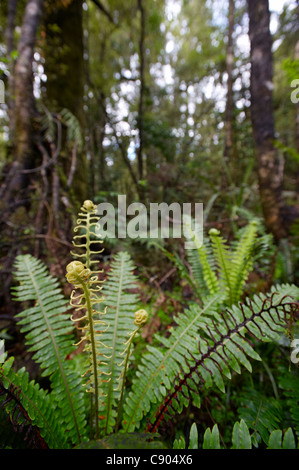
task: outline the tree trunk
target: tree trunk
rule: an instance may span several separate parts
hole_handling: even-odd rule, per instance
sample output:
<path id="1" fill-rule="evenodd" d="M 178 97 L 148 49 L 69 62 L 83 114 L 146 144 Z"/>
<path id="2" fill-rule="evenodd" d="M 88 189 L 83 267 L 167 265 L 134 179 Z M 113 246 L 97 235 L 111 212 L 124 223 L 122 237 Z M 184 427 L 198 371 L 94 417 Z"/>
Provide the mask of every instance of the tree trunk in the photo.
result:
<path id="1" fill-rule="evenodd" d="M 138 9 L 140 13 L 140 27 L 139 50 L 139 66 L 140 88 L 139 98 L 138 117 L 139 139 L 139 147 L 137 150 L 138 168 L 138 172 L 139 180 L 143 180 L 144 176 L 143 154 L 144 142 L 144 103 L 145 81 L 145 62 L 144 64 L 145 56 L 144 46 L 145 36 L 145 12 L 143 2 L 143 0 L 138 0 Z"/>
<path id="2" fill-rule="evenodd" d="M 83 124 L 83 115 L 82 111 L 83 107 L 84 85 L 84 64 L 83 25 L 82 0 L 73 0 L 64 7 L 62 1 L 60 6 L 49 6 L 50 10 L 45 17 L 46 53 L 45 72 L 47 76 L 46 90 L 46 98 L 49 105 L 49 109 L 55 109 L 59 111 L 64 107 L 73 113 L 79 121 Z"/>
<path id="3" fill-rule="evenodd" d="M 47 77 L 45 101 L 50 112 L 59 112 L 63 109 L 67 109 L 75 116 L 80 124 L 82 135 L 84 135 L 85 123 L 83 108 L 84 104 L 84 54 L 83 31 L 83 12 L 82 8 L 83 0 L 73 0 L 65 5 L 49 4 L 48 11 L 44 21 L 45 25 L 45 36 L 46 40 L 45 53 L 46 57 L 45 70 Z M 87 161 L 84 153 L 75 148 L 68 153 L 65 149 L 65 135 L 63 135 L 63 146 L 59 161 L 66 176 L 73 172 L 72 185 L 75 189 L 77 201 L 85 200 L 87 194 L 88 178 L 87 172 L 88 168 Z M 72 157 L 76 151 L 76 160 Z"/>
<path id="4" fill-rule="evenodd" d="M 32 157 L 32 149 L 33 143 L 32 138 L 33 134 L 32 129 L 32 122 L 35 112 L 33 89 L 33 79 L 32 66 L 34 50 L 36 39 L 36 33 L 41 17 L 43 0 L 29 0 L 26 7 L 18 48 L 18 58 L 15 65 L 14 83 L 15 87 L 15 105 L 16 155 L 18 162 L 23 162 L 26 168 Z"/>
<path id="5" fill-rule="evenodd" d="M 4 210 L 8 202 L 14 206 L 21 205 L 22 201 L 16 204 L 15 195 L 18 197 L 22 196 L 22 190 L 26 189 L 28 185 L 28 179 L 23 172 L 24 169 L 29 169 L 34 167 L 34 157 L 33 120 L 35 116 L 35 103 L 33 91 L 33 75 L 32 66 L 37 30 L 42 14 L 42 10 L 43 0 L 29 0 L 26 6 L 22 25 L 20 38 L 18 44 L 18 56 L 14 70 L 14 95 L 15 99 L 14 108 L 14 116 L 13 118 L 15 130 L 14 149 L 14 161 L 1 188 L 0 197 L 3 198 Z"/>
<path id="6" fill-rule="evenodd" d="M 295 148 L 298 154 L 299 152 L 299 101 L 297 104 L 296 102 L 294 106 L 295 108 L 295 127 L 294 131 L 295 135 Z M 294 58 L 295 60 L 299 60 L 299 41 L 297 41 L 295 48 Z M 299 19 L 299 13 L 298 16 L 298 21 Z"/>
<path id="7" fill-rule="evenodd" d="M 7 104 L 8 108 L 9 126 L 9 138 L 12 143 L 14 136 L 14 61 L 12 57 L 12 53 L 14 49 L 14 32 L 16 12 L 17 8 L 18 0 L 9 0 L 7 8 L 7 19 L 5 31 L 6 55 L 8 63 L 9 74 L 8 83 L 8 97 Z"/>
<path id="8" fill-rule="evenodd" d="M 226 57 L 227 86 L 226 108 L 225 111 L 225 144 L 223 156 L 224 160 L 225 170 L 226 170 L 223 174 L 222 182 L 222 186 L 225 187 L 228 182 L 228 168 L 231 152 L 233 135 L 232 137 L 233 106 L 234 105 L 233 98 L 233 74 L 234 54 L 233 41 L 234 19 L 234 0 L 229 0 L 229 11 L 228 20 L 229 24 L 228 31 L 228 37 Z"/>
<path id="9" fill-rule="evenodd" d="M 278 153 L 273 144 L 275 135 L 273 105 L 272 100 L 272 91 L 273 87 L 272 76 L 272 53 L 271 48 L 272 44 L 271 35 L 269 27 L 270 17 L 268 0 L 247 0 L 248 4 L 249 22 L 249 34 L 251 46 L 251 117 L 257 155 L 259 188 L 262 207 L 267 228 L 272 232 L 276 240 L 286 237 L 286 231 L 283 219 L 283 199 L 282 195 L 283 175 L 283 168 L 279 158 Z"/>

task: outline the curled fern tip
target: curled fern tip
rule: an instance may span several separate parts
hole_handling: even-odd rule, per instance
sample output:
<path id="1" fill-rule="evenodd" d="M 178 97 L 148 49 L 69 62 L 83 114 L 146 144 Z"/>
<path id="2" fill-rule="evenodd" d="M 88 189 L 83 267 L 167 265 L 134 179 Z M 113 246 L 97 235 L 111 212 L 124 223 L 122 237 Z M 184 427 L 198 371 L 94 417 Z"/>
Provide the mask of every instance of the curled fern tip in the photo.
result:
<path id="1" fill-rule="evenodd" d="M 142 309 L 141 309 L 137 311 L 136 310 L 135 315 L 134 324 L 137 326 L 141 326 L 145 324 L 147 322 L 148 318 L 148 313 L 146 310 Z"/>
<path id="2" fill-rule="evenodd" d="M 72 284 L 76 287 L 80 287 L 82 281 L 86 281 L 89 278 L 90 274 L 90 270 L 86 268 L 82 262 L 78 261 L 73 261 L 68 264 L 66 269 L 67 271 L 66 278 L 70 284 Z"/>

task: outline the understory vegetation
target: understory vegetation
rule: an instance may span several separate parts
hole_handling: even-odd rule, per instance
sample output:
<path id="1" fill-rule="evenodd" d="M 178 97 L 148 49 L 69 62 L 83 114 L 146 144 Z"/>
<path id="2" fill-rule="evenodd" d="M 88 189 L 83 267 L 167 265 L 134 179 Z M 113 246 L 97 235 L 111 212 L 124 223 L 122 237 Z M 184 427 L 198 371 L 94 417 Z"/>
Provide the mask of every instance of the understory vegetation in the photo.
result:
<path id="1" fill-rule="evenodd" d="M 296 448 L 299 431 L 297 397 L 299 383 L 296 368 L 290 364 L 290 343 L 295 333 L 299 290 L 295 285 L 283 284 L 274 286 L 267 292 L 243 297 L 244 287 L 253 265 L 259 261 L 257 237 L 259 224 L 254 220 L 242 230 L 231 248 L 216 229 L 210 229 L 211 242 L 193 249 L 190 261 L 191 271 L 187 278 L 194 288 L 194 297 L 168 320 L 158 332 L 152 333 L 151 344 L 146 344 L 139 335 L 155 318 L 140 301 L 136 292 L 139 280 L 129 254 L 122 250 L 115 255 L 105 279 L 97 258 L 101 252 L 97 208 L 91 201 L 85 201 L 78 216 L 78 224 L 75 228 L 73 259 L 66 267 L 66 277 L 72 288 L 69 306 L 56 279 L 49 274 L 45 265 L 31 255 L 20 255 L 16 258 L 14 274 L 17 284 L 13 289 L 14 298 L 26 307 L 17 316 L 20 329 L 32 358 L 40 367 L 42 377 L 47 379 L 48 386 L 44 388 L 35 380 L 31 380 L 25 368 L 15 370 L 13 357 L 7 358 L 0 368 L 2 411 L 8 414 L 15 433 L 5 433 L 8 446 L 23 435 L 25 444 L 45 448 L 68 448 L 76 445 L 81 448 L 122 447 L 127 440 L 128 447 L 181 448 L 188 444 L 195 448 L 217 448 L 223 447 L 242 448 L 265 446 L 271 448 Z M 201 426 L 200 436 L 193 421 Z M 190 437 L 186 433 L 191 424 Z M 179 263 L 181 271 L 187 268 Z"/>
<path id="2" fill-rule="evenodd" d="M 299 126 L 299 2 L 295 0 L 0 0 L 0 449 L 231 449 L 299 449 L 299 202 L 298 198 Z"/>

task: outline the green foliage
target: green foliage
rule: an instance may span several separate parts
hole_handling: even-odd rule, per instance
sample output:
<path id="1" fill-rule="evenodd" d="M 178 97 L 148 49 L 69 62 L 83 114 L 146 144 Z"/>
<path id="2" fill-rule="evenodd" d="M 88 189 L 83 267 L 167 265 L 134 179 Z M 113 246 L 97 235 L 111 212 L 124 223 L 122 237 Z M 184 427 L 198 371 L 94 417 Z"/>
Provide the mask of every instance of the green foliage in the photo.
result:
<path id="1" fill-rule="evenodd" d="M 139 449 L 166 449 L 165 445 L 158 434 L 154 435 L 145 433 L 121 433 L 117 434 L 113 434 L 100 440 L 87 442 L 76 447 L 78 449 L 130 449 L 134 450 Z"/>
<path id="2" fill-rule="evenodd" d="M 126 376 L 130 364 L 135 339 L 148 318 L 147 312 L 139 306 L 138 296 L 132 291 L 137 287 L 133 264 L 127 252 L 115 254 L 105 284 L 101 280 L 102 270 L 93 269 L 99 252 L 98 221 L 95 204 L 86 200 L 80 211 L 74 238 L 76 260 L 68 264 L 66 277 L 74 289 L 71 295 L 72 316 L 67 315 L 68 307 L 56 280 L 51 277 L 42 263 L 29 255 L 17 257 L 15 276 L 20 285 L 13 290 L 16 299 L 30 304 L 18 315 L 21 330 L 25 335 L 26 345 L 50 382 L 50 390 L 46 391 L 30 379 L 24 368 L 15 373 L 12 368 L 13 359 L 8 359 L 0 368 L 1 403 L 15 427 L 26 428 L 42 447 L 59 448 L 79 446 L 84 448 L 163 447 L 156 433 L 165 421 L 180 416 L 186 407 L 200 408 L 202 391 L 209 389 L 225 392 L 225 382 L 242 373 L 243 366 L 250 373 L 254 370 L 251 360 L 262 360 L 253 343 L 257 341 L 271 342 L 280 340 L 292 315 L 299 289 L 293 285 L 277 285 L 269 293 L 256 295 L 237 305 L 231 302 L 240 295 L 240 286 L 244 284 L 251 260 L 250 243 L 256 236 L 256 226 L 253 222 L 242 234 L 234 249 L 230 251 L 218 232 L 211 232 L 211 251 L 214 260 L 213 269 L 209 263 L 207 252 L 201 252 L 199 257 L 207 290 L 214 291 L 203 298 L 202 305 L 191 303 L 174 317 L 167 335 L 156 333 L 154 344 L 148 344 L 128 382 Z M 272 402 L 262 407 L 254 397 L 239 409 L 241 420 L 232 430 L 232 448 L 249 448 L 257 443 L 259 434 L 266 445 L 280 422 L 276 419 Z M 219 447 L 219 436 L 216 428 L 205 432 L 203 448 Z M 197 426 L 192 425 L 188 443 L 189 448 L 197 448 L 199 438 Z M 292 446 L 294 442 L 287 431 L 281 446 Z M 80 350 L 75 350 L 74 322 L 77 328 Z M 285 391 L 291 402 L 296 397 L 290 393 L 290 386 L 284 383 Z M 216 278 L 216 266 L 220 276 L 216 284 L 210 284 L 205 280 Z M 174 446 L 182 448 L 185 439 L 175 439 Z M 143 440 L 145 430 L 149 439 Z M 275 434 L 271 442 L 278 441 Z M 79 360 L 69 359 L 75 355 Z M 294 423 L 298 419 L 294 412 Z"/>
<path id="3" fill-rule="evenodd" d="M 108 275 L 107 281 L 103 288 L 104 304 L 107 309 L 106 320 L 111 327 L 107 329 L 103 334 L 103 341 L 111 351 L 104 364 L 102 370 L 109 380 L 102 384 L 104 398 L 100 410 L 100 414 L 106 416 L 102 423 L 105 428 L 105 435 L 113 431 L 115 425 L 116 411 L 120 402 L 122 386 L 125 380 L 126 370 L 130 362 L 125 360 L 131 336 L 135 329 L 134 322 L 134 314 L 137 309 L 138 303 L 138 296 L 129 292 L 136 287 L 136 281 L 133 274 L 134 266 L 127 252 L 119 252 L 115 257 L 111 264 L 111 269 Z"/>
<path id="4" fill-rule="evenodd" d="M 206 430 L 204 434 L 202 448 L 205 449 L 220 449 L 220 445 L 219 436 L 218 426 L 215 424 L 212 429 L 208 428 Z"/>
<path id="5" fill-rule="evenodd" d="M 210 240 L 204 240 L 202 245 L 197 234 L 192 228 L 191 223 L 185 225 L 188 232 L 188 239 L 195 244 L 196 248 L 186 250 L 188 261 L 190 265 L 192 274 L 190 274 L 184 264 L 176 254 L 174 256 L 165 250 L 164 251 L 168 258 L 174 262 L 183 276 L 194 290 L 196 295 L 202 302 L 209 295 L 216 294 L 220 292 L 225 294 L 223 299 L 225 304 L 231 306 L 240 300 L 248 276 L 253 267 L 255 252 L 255 247 L 258 231 L 258 224 L 256 220 L 252 220 L 239 234 L 239 238 L 234 246 L 229 247 L 226 241 L 220 234 L 218 230 L 212 228 L 209 232 Z"/>
<path id="6" fill-rule="evenodd" d="M 0 401 L 15 427 L 25 428 L 29 443 L 34 447 L 45 447 L 56 448 L 67 447 L 65 431 L 61 417 L 61 409 L 58 408 L 56 400 L 36 383 L 29 380 L 29 373 L 23 368 L 19 369 L 17 373 L 13 370 L 14 358 L 10 358 L 0 366 Z"/>
<path id="7" fill-rule="evenodd" d="M 280 430 L 276 430 L 271 433 L 268 444 L 268 448 L 271 449 L 296 449 L 296 445 L 295 438 L 293 432 L 291 428 L 288 428 L 286 432 L 284 433 Z"/>
<path id="8" fill-rule="evenodd" d="M 126 403 L 124 426 L 127 431 L 132 431 L 140 426 L 144 416 L 149 417 L 151 424 L 148 429 L 155 430 L 160 423 L 166 413 L 180 413 L 184 406 L 188 405 L 191 400 L 195 406 L 200 406 L 198 391 L 199 386 L 211 387 L 214 383 L 221 391 L 224 391 L 223 377 L 230 379 L 232 370 L 240 374 L 242 365 L 251 372 L 252 368 L 249 358 L 260 360 L 259 356 L 245 336 L 246 332 L 259 340 L 268 341 L 277 339 L 283 330 L 284 320 L 288 303 L 283 296 L 298 295 L 298 288 L 285 285 L 278 288 L 280 294 L 275 294 L 274 288 L 268 296 L 263 295 L 255 296 L 252 300 L 248 299 L 246 304 L 235 305 L 223 312 L 218 312 L 219 302 L 219 296 L 210 298 L 201 309 L 198 305 L 191 305 L 189 309 L 175 318 L 176 326 L 171 329 L 169 338 L 157 337 L 164 349 L 148 346 L 147 352 L 142 359 Z M 151 403 L 161 403 L 156 413 L 152 412 Z"/>
<path id="9" fill-rule="evenodd" d="M 287 58 L 283 60 L 282 65 L 283 70 L 286 72 L 287 77 L 289 81 L 294 81 L 292 80 L 298 79 L 299 67 L 299 59 L 293 60 L 289 58 Z"/>
<path id="10" fill-rule="evenodd" d="M 252 449 L 253 442 L 247 425 L 245 421 L 242 419 L 234 423 L 231 439 L 231 449 Z M 208 427 L 205 431 L 203 438 L 202 447 L 200 445 L 197 441 L 192 439 L 192 433 L 196 428 L 196 424 L 193 423 L 190 431 L 189 438 L 193 445 L 188 447 L 196 450 L 200 448 L 214 450 L 223 448 L 220 444 L 220 435 L 217 423 L 213 426 L 212 430 Z M 295 437 L 291 428 L 289 428 L 284 432 L 278 429 L 274 430 L 270 435 L 266 447 L 269 449 L 296 449 L 296 444 Z M 176 440 L 173 446 L 174 449 L 185 449 L 185 441 L 182 437 L 180 441 Z"/>
<path id="11" fill-rule="evenodd" d="M 278 428 L 282 420 L 282 409 L 281 404 L 275 397 L 267 397 L 252 389 L 247 390 L 245 389 L 242 394 L 242 405 L 238 410 L 239 416 L 245 421 L 249 428 L 253 430 L 252 439 L 255 446 L 257 446 L 262 439 L 264 443 L 268 442 L 270 433 Z"/>
<path id="12" fill-rule="evenodd" d="M 234 425 L 232 437 L 232 448 L 235 449 L 251 449 L 252 445 L 251 444 L 251 439 L 249 431 L 247 426 L 244 420 L 239 421 L 241 422 L 236 422 Z"/>
<path id="13" fill-rule="evenodd" d="M 15 267 L 15 278 L 21 284 L 13 289 L 15 300 L 24 302 L 34 301 L 35 305 L 24 310 L 18 315 L 21 332 L 25 334 L 25 339 L 28 350 L 34 352 L 33 359 L 42 367 L 42 375 L 50 378 L 52 390 L 52 401 L 61 413 L 60 423 L 62 427 L 67 426 L 69 430 L 68 437 L 72 443 L 80 442 L 86 425 L 83 393 L 81 388 L 82 380 L 78 371 L 74 370 L 73 363 L 66 358 L 74 351 L 73 343 L 75 338 L 72 333 L 73 325 L 69 317 L 66 313 L 68 308 L 57 282 L 53 277 L 49 275 L 43 263 L 29 255 L 21 255 L 16 258 Z"/>
<path id="14" fill-rule="evenodd" d="M 291 421 L 296 431 L 297 436 L 299 439 L 299 409 L 298 405 L 299 387 L 299 379 L 298 368 L 287 372 L 280 378 L 279 385 L 283 391 L 283 394 L 286 399 L 290 411 L 291 417 Z"/>

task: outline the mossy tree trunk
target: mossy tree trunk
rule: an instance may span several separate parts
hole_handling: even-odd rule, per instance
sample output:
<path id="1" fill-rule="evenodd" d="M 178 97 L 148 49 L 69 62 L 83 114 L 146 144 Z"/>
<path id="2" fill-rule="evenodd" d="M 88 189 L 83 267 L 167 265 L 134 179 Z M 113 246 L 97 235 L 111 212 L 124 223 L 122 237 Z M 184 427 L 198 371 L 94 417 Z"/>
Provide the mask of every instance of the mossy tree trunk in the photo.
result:
<path id="1" fill-rule="evenodd" d="M 35 148 L 34 123 L 36 115 L 35 102 L 33 91 L 33 71 L 32 66 L 36 41 L 37 31 L 41 19 L 42 13 L 43 0 L 29 0 L 26 5 L 22 24 L 20 37 L 18 43 L 18 55 L 14 69 L 13 83 L 14 101 L 13 107 L 10 107 L 9 113 L 14 131 L 14 139 L 12 149 L 12 163 L 8 162 L 7 173 L 0 190 L 0 197 L 2 200 L 2 209 L 4 214 L 7 212 L 12 213 L 17 207 L 25 205 L 30 206 L 30 199 L 28 196 L 29 177 L 27 172 L 31 170 L 36 165 L 37 153 Z M 11 47 L 11 38 L 7 38 L 7 47 Z M 11 11 L 12 22 L 15 11 Z M 14 28 L 11 24 L 9 28 Z"/>
<path id="2" fill-rule="evenodd" d="M 283 184 L 283 166 L 277 151 L 274 146 L 275 133 L 272 95 L 273 85 L 272 77 L 273 73 L 272 54 L 272 40 L 269 27 L 270 19 L 268 0 L 247 0 L 249 17 L 249 32 L 251 48 L 251 117 L 257 155 L 258 178 L 261 203 L 267 228 L 272 232 L 276 240 L 286 237 L 286 230 L 283 215 L 284 206 L 282 194 Z"/>
<path id="3" fill-rule="evenodd" d="M 50 111 L 59 113 L 62 109 L 66 109 L 72 113 L 78 121 L 80 125 L 82 136 L 84 136 L 85 123 L 84 118 L 84 54 L 83 31 L 83 17 L 82 0 L 72 0 L 65 2 L 50 4 L 44 20 L 45 28 L 45 53 L 46 57 L 45 70 L 47 77 L 45 102 Z M 84 153 L 77 148 L 67 149 L 65 145 L 65 133 L 62 137 L 62 151 L 59 157 L 59 163 L 65 176 L 67 190 L 72 190 L 76 200 L 81 201 L 86 198 L 88 182 L 88 166 Z M 71 173 L 74 172 L 73 178 Z"/>

